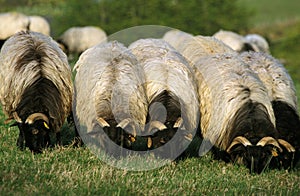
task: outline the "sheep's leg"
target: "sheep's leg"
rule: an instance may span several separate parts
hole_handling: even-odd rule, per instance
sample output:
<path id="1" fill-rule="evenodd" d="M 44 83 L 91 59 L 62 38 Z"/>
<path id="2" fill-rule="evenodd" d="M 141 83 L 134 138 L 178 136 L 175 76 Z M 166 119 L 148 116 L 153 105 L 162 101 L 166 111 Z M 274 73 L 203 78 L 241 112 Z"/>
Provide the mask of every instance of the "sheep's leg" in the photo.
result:
<path id="1" fill-rule="evenodd" d="M 61 135 L 59 131 L 57 134 L 56 132 L 56 141 L 57 145 L 61 146 L 62 142 L 61 141 Z"/>
<path id="2" fill-rule="evenodd" d="M 18 139 L 17 140 L 17 145 L 22 151 L 24 148 L 24 132 L 21 130 L 20 130 Z"/>

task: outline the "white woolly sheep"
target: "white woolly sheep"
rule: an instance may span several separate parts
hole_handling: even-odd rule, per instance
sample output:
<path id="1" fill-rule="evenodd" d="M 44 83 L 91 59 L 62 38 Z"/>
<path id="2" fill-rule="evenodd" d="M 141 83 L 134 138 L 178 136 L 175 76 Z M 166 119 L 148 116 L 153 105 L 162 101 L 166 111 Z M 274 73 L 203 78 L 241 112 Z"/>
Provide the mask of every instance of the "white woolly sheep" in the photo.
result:
<path id="1" fill-rule="evenodd" d="M 4 113 L 8 118 L 6 122 L 14 119 L 20 130 L 20 134 L 18 140 L 18 146 L 22 148 L 25 137 L 25 146 L 30 148 L 33 152 L 40 152 L 42 148 L 46 146 L 50 139 L 49 134 L 53 132 L 57 137 L 57 142 L 60 143 L 60 129 L 64 122 L 66 117 L 70 114 L 72 102 L 73 87 L 71 77 L 72 74 L 66 56 L 59 47 L 59 46 L 51 37 L 35 32 L 27 32 L 21 31 L 12 36 L 6 41 L 1 50 L 0 57 L 0 99 Z"/>
<path id="2" fill-rule="evenodd" d="M 184 142 L 183 137 L 190 141 L 198 127 L 199 109 L 199 103 L 197 93 L 196 83 L 193 76 L 191 67 L 184 57 L 165 41 L 161 39 L 141 39 L 132 43 L 129 47 L 134 55 L 136 56 L 145 73 L 146 81 L 145 87 L 150 107 L 149 112 L 149 121 L 160 121 L 161 123 L 165 123 L 167 129 L 164 131 L 159 131 L 152 135 L 152 129 L 149 130 L 148 147 L 158 147 L 164 144 L 174 136 L 175 132 L 182 135 L 179 142 Z M 170 156 L 178 154 L 178 153 L 171 152 Z M 177 142 L 176 147 L 181 145 Z M 179 128 L 179 131 L 174 130 Z M 176 149 L 182 151 L 183 149 Z"/>
<path id="3" fill-rule="evenodd" d="M 220 30 L 214 34 L 213 33 L 213 37 L 214 37 L 222 41 L 229 46 L 234 50 L 238 52 L 239 52 L 245 51 L 245 45 L 246 41 L 245 38 L 237 33 L 230 31 L 222 30 Z"/>
<path id="4" fill-rule="evenodd" d="M 213 145 L 222 151 L 226 151 L 232 161 L 244 164 L 252 171 L 259 173 L 264 170 L 272 156 L 276 156 L 277 151 L 282 153 L 282 149 L 278 143 L 278 133 L 275 127 L 275 119 L 272 107 L 267 90 L 256 74 L 234 53 L 227 53 L 218 55 L 205 57 L 196 62 L 196 76 L 199 86 L 199 97 L 201 105 L 200 109 L 201 119 L 201 133 L 203 138 L 210 141 Z"/>
<path id="5" fill-rule="evenodd" d="M 248 52 L 241 54 L 241 57 L 259 77 L 261 79 L 268 90 L 268 93 L 271 100 L 276 120 L 276 127 L 279 132 L 279 143 L 287 153 L 283 156 L 279 156 L 279 163 L 285 168 L 291 167 L 296 164 L 299 159 L 300 153 L 300 124 L 298 110 L 297 99 L 295 87 L 292 79 L 285 68 L 280 62 L 270 55 L 264 53 Z"/>
<path id="6" fill-rule="evenodd" d="M 101 28 L 94 26 L 85 26 L 83 27 L 72 27 L 66 30 L 57 40 L 63 47 L 65 52 L 67 55 L 74 54 L 80 54 L 87 49 L 101 43 L 102 42 L 106 42 L 107 36 L 105 32 Z"/>
<path id="7" fill-rule="evenodd" d="M 231 160 L 240 162 L 251 168 L 256 172 L 261 172 L 268 162 L 268 158 L 276 153 L 272 149 L 269 144 L 281 152 L 282 150 L 278 143 L 278 133 L 275 127 L 275 118 L 270 99 L 266 88 L 258 77 L 242 59 L 238 56 L 239 54 L 220 41 L 215 38 L 206 36 L 197 36 L 197 42 L 192 40 L 181 47 L 179 51 L 189 59 L 195 67 L 195 74 L 199 84 L 198 89 L 200 104 L 200 113 L 201 119 L 200 124 L 202 136 L 205 140 L 208 140 L 218 148 L 225 152 L 225 156 L 229 155 Z"/>
<path id="8" fill-rule="evenodd" d="M 38 32 L 46 35 L 50 36 L 50 25 L 46 19 L 40 16 L 34 15 L 32 16 L 28 16 L 29 18 L 29 30 L 32 31 Z"/>
<path id="9" fill-rule="evenodd" d="M 16 33 L 23 30 L 29 30 L 29 19 L 26 15 L 16 12 L 6 12 L 4 13 L 0 13 L 0 22 L 1 20 L 0 27 L 0 40 L 5 40 Z"/>
<path id="10" fill-rule="evenodd" d="M 148 105 L 143 84 L 144 82 L 144 74 L 142 69 L 137 65 L 137 61 L 134 55 L 122 44 L 116 41 L 100 44 L 88 49 L 81 55 L 74 68 L 78 71 L 75 78 L 75 111 L 78 121 L 82 127 L 84 126 L 87 134 L 94 135 L 99 141 L 103 148 L 111 143 L 105 138 L 107 134 L 116 144 L 129 148 L 134 140 L 136 135 L 141 135 L 144 129 L 145 124 L 148 111 Z M 82 129 L 80 133 L 86 132 Z M 121 133 L 125 130 L 127 134 Z M 106 148 L 108 151 L 112 149 Z"/>

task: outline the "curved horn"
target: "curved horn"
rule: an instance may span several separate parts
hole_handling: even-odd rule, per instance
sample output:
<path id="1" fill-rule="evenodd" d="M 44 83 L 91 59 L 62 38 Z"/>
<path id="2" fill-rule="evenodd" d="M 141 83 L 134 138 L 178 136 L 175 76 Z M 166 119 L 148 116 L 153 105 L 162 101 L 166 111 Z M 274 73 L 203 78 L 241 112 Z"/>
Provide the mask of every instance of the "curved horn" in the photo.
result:
<path id="1" fill-rule="evenodd" d="M 182 126 L 183 124 L 183 120 L 180 116 L 176 121 L 173 126 L 173 128 L 178 128 Z"/>
<path id="2" fill-rule="evenodd" d="M 119 127 L 127 131 L 126 128 L 126 127 L 130 126 L 132 130 L 132 133 L 130 133 L 134 136 L 132 137 L 136 137 L 137 134 L 136 131 L 135 127 L 132 122 L 133 122 L 132 119 L 128 118 L 125 118 L 127 119 L 123 119 L 120 123 L 118 123 L 116 127 Z"/>
<path id="3" fill-rule="evenodd" d="M 278 139 L 278 143 L 283 146 L 289 151 L 287 152 L 295 152 L 295 148 L 289 143 L 286 141 L 282 139 Z"/>
<path id="4" fill-rule="evenodd" d="M 13 112 L 13 118 L 14 118 L 16 122 L 21 123 L 22 123 L 22 121 L 20 117 L 18 116 L 17 112 Z"/>
<path id="5" fill-rule="evenodd" d="M 96 119 L 98 120 L 97 121 L 99 125 L 103 128 L 106 127 L 110 127 L 109 123 L 102 118 L 100 117 Z"/>
<path id="6" fill-rule="evenodd" d="M 243 144 L 246 148 L 246 146 L 250 146 L 252 145 L 250 141 L 244 137 L 243 136 L 239 136 L 235 138 L 234 138 L 232 142 L 229 147 L 228 147 L 226 151 L 229 153 L 232 147 L 238 144 Z"/>
<path id="7" fill-rule="evenodd" d="M 156 128 L 161 131 L 162 130 L 167 129 L 167 128 L 162 122 L 158 121 L 151 121 L 150 124 L 149 128 L 150 132 L 151 130 Z"/>
<path id="8" fill-rule="evenodd" d="M 278 143 L 273 137 L 267 136 L 268 137 L 263 137 L 256 145 L 256 146 L 260 146 L 265 147 L 263 146 L 268 145 L 270 144 L 276 147 L 281 151 L 279 152 L 282 152 L 282 148 L 280 147 Z"/>
<path id="9" fill-rule="evenodd" d="M 48 124 L 49 124 L 49 120 L 47 116 L 45 114 L 41 113 L 34 113 L 30 115 L 29 115 L 26 120 L 25 123 L 29 124 L 33 124 L 36 120 L 43 120 Z"/>

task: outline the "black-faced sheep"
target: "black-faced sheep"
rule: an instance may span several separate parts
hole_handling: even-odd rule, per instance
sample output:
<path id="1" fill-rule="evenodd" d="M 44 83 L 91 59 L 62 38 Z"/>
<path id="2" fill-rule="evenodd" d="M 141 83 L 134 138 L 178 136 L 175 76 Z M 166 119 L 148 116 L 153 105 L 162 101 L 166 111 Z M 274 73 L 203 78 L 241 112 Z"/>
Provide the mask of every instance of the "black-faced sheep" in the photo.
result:
<path id="1" fill-rule="evenodd" d="M 279 141 L 278 139 L 280 145 L 286 153 L 281 156 L 278 156 L 280 166 L 282 166 L 285 168 L 291 167 L 296 164 L 300 157 L 300 122 L 299 118 L 297 100 L 295 87 L 292 79 L 285 68 L 280 62 L 270 55 L 263 53 L 248 52 L 241 54 L 243 61 L 247 63 L 250 67 L 259 77 L 261 79 L 268 90 L 269 97 L 271 99 L 276 121 L 276 127 L 279 133 Z"/>
<path id="2" fill-rule="evenodd" d="M 106 42 L 107 37 L 105 31 L 104 32 L 101 28 L 94 26 L 86 26 L 82 27 L 72 27 L 66 30 L 57 40 L 58 43 L 60 43 L 63 49 L 67 55 L 76 54 L 80 54 L 86 50 L 87 49 L 101 43 L 102 42 Z"/>
<path id="3" fill-rule="evenodd" d="M 14 119 L 20 130 L 20 134 L 18 140 L 17 145 L 22 148 L 25 138 L 25 146 L 30 148 L 33 152 L 40 152 L 49 142 L 49 134 L 53 132 L 57 137 L 57 142 L 60 143 L 60 129 L 64 122 L 66 117 L 70 114 L 72 103 L 73 86 L 71 79 L 71 70 L 68 63 L 66 55 L 62 51 L 57 43 L 49 37 L 39 33 L 33 32 L 27 32 L 21 31 L 8 39 L 1 50 L 0 57 L 0 98 L 4 114 L 8 117 L 7 122 Z"/>
<path id="4" fill-rule="evenodd" d="M 149 129 L 148 147 L 152 147 L 156 148 L 165 144 L 173 137 L 175 133 L 181 135 L 177 138 L 181 143 L 184 139 L 191 140 L 198 127 L 199 111 L 199 103 L 197 93 L 196 83 L 193 76 L 191 67 L 184 57 L 165 41 L 161 39 L 141 39 L 132 43 L 129 47 L 138 60 L 140 65 L 144 69 L 146 80 L 146 94 L 150 105 L 148 122 L 155 121 L 159 121 L 165 124 L 167 129 L 158 131 L 153 134 L 153 130 Z M 178 142 L 175 146 L 179 148 L 180 144 Z M 176 153 L 181 153 L 177 151 Z"/>
<path id="5" fill-rule="evenodd" d="M 103 148 L 110 150 L 107 145 L 111 144 L 106 136 L 108 136 L 114 143 L 125 147 L 130 148 L 135 139 L 135 136 L 143 133 L 148 111 L 148 105 L 143 84 L 144 82 L 144 71 L 137 65 L 137 61 L 134 55 L 122 44 L 116 41 L 97 45 L 87 50 L 81 55 L 74 68 L 77 72 L 75 79 L 75 104 L 74 104 L 76 116 L 81 128 L 80 133 L 84 134 L 88 134 L 96 136 L 98 141 Z"/>
<path id="6" fill-rule="evenodd" d="M 244 164 L 252 171 L 260 173 L 268 164 L 274 155 L 275 157 L 283 151 L 279 144 L 278 139 L 279 134 L 275 127 L 275 117 L 267 89 L 259 78 L 241 58 L 238 53 L 231 49 L 223 43 L 212 37 L 197 36 L 197 42 L 191 40 L 189 44 L 184 45 L 179 50 L 186 58 L 190 60 L 195 67 L 195 74 L 199 84 L 198 89 L 200 104 L 200 114 L 201 118 L 200 123 L 202 137 L 209 141 L 223 152 L 226 157 L 228 155 L 230 160 Z"/>

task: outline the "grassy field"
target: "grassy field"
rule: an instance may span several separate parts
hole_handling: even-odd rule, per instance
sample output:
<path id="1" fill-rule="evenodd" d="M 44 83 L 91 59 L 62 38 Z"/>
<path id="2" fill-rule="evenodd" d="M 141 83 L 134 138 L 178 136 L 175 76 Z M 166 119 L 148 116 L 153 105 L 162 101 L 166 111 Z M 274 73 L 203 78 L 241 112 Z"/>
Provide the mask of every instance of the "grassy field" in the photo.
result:
<path id="1" fill-rule="evenodd" d="M 250 174 L 246 168 L 212 159 L 210 154 L 200 157 L 191 157 L 176 161 L 154 170 L 146 171 L 129 171 L 115 168 L 102 161 L 87 148 L 83 147 L 77 148 L 73 147 L 71 141 L 73 134 L 72 128 L 65 125 L 63 131 L 68 132 L 64 142 L 64 146 L 45 150 L 42 154 L 34 155 L 27 150 L 21 152 L 16 146 L 16 141 L 18 134 L 17 128 L 4 125 L 5 116 L 0 110 L 0 195 L 300 195 L 300 170 L 299 165 L 294 171 L 276 170 L 267 171 L 260 175 Z M 300 63 L 299 59 L 300 49 L 300 22 L 297 18 L 300 12 L 295 17 L 284 11 L 279 15 L 274 12 L 268 11 L 270 18 L 263 15 L 256 16 L 254 20 L 258 21 L 249 32 L 259 33 L 268 38 L 273 56 L 284 61 L 286 66 L 294 81 L 297 89 L 298 101 L 300 97 Z M 260 0 L 261 4 L 255 4 L 256 0 L 240 0 L 252 5 L 253 1 L 253 8 L 266 7 L 267 0 Z M 289 0 L 289 4 L 284 5 L 291 7 L 291 13 L 295 12 L 294 7 L 299 12 L 298 0 Z M 273 10 L 279 10 L 283 4 L 277 6 L 279 0 L 272 0 Z M 275 14 L 278 19 L 287 17 L 284 21 L 273 20 Z M 131 157 L 132 161 L 137 157 Z M 145 164 L 150 160 L 145 160 Z"/>

